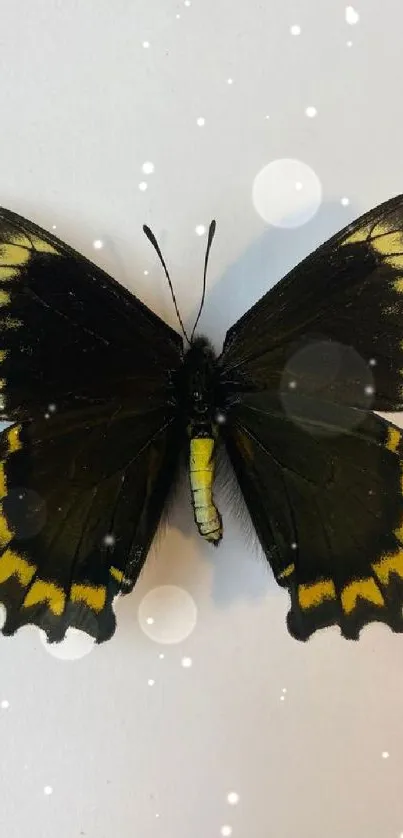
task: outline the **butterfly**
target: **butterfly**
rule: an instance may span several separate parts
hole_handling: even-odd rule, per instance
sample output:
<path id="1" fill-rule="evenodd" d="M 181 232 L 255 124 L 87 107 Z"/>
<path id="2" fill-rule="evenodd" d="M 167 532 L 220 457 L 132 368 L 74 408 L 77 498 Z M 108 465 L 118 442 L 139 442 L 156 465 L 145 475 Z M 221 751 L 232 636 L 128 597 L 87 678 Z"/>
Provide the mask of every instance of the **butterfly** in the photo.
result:
<path id="1" fill-rule="evenodd" d="M 12 212 L 0 209 L 0 418 L 10 423 L 0 435 L 0 600 L 6 612 L 2 633 L 9 635 L 28 622 L 42 628 L 50 641 L 61 641 L 69 627 L 81 628 L 102 643 L 115 632 L 114 597 L 133 590 L 173 487 L 182 456 L 187 459 L 195 524 L 200 535 L 216 548 L 223 537 L 223 523 L 214 496 L 216 453 L 224 445 L 262 548 L 278 584 L 290 592 L 287 626 L 293 637 L 304 641 L 319 628 L 336 624 L 345 638 L 357 639 L 364 624 L 377 620 L 403 632 L 403 431 L 376 413 L 403 409 L 403 195 L 370 211 L 321 246 L 260 299 L 228 332 L 219 358 L 206 338 L 194 334 L 205 296 L 207 262 L 216 224 L 211 223 L 205 259 L 202 301 L 191 336 L 185 332 L 166 266 L 153 233 L 144 228 L 163 263 L 183 333 L 183 338 L 116 281 L 54 236 Z"/>

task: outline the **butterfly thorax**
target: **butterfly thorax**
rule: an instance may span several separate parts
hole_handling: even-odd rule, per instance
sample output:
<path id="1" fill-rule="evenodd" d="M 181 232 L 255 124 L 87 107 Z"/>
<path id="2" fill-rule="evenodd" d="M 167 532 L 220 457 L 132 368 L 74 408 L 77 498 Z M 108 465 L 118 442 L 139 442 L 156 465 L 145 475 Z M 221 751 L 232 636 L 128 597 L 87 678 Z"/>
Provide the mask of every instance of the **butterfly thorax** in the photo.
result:
<path id="1" fill-rule="evenodd" d="M 191 490 L 195 521 L 200 534 L 216 546 L 222 538 L 222 528 L 221 517 L 214 503 L 212 491 L 215 467 L 215 444 L 218 431 L 217 418 L 217 366 L 215 354 L 207 339 L 198 337 L 193 340 L 185 356 L 178 387 L 179 400 L 183 411 L 189 440 L 189 466 Z"/>

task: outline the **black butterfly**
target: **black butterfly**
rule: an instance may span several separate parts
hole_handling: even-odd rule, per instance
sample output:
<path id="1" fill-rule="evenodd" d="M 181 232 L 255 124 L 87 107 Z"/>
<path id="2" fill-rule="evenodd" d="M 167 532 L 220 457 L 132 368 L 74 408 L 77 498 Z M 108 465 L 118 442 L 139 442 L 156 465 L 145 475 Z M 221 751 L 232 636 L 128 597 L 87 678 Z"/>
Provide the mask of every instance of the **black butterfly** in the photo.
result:
<path id="1" fill-rule="evenodd" d="M 126 289 L 53 236 L 11 212 L 0 210 L 0 310 L 1 417 L 14 423 L 0 435 L 0 599 L 6 607 L 5 635 L 30 622 L 42 627 L 53 642 L 62 639 L 69 625 L 84 629 L 101 642 L 112 636 L 116 624 L 111 602 L 116 594 L 130 592 L 139 575 L 168 497 L 183 450 L 187 451 L 195 522 L 201 535 L 216 546 L 222 537 L 222 523 L 212 495 L 216 445 L 224 442 L 261 544 L 278 583 L 288 588 L 292 599 L 287 626 L 294 637 L 305 640 L 319 627 L 337 623 L 345 637 L 357 638 L 363 625 L 377 619 L 397 631 L 403 631 L 403 561 L 402 432 L 372 411 L 396 411 L 403 407 L 403 199 L 402 195 L 367 213 L 307 258 L 247 312 L 228 332 L 219 359 L 204 337 L 181 338 Z M 205 267 L 214 230 L 211 224 Z M 154 236 L 145 228 L 160 256 Z"/>

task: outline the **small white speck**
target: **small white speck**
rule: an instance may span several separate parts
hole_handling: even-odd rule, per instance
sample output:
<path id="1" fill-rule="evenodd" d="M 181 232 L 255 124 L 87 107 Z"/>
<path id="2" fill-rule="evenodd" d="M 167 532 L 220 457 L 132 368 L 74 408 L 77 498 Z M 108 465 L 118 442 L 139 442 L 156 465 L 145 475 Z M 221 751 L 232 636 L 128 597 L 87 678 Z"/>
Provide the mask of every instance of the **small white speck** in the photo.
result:
<path id="1" fill-rule="evenodd" d="M 203 127 L 205 124 L 205 118 L 203 117 L 199 117 L 197 120 L 197 124 L 199 127 Z"/>
<path id="2" fill-rule="evenodd" d="M 53 793 L 53 789 L 51 786 L 47 785 L 44 788 L 44 794 L 46 795 L 50 795 Z"/>
<path id="3" fill-rule="evenodd" d="M 49 413 L 45 413 L 44 416 L 45 420 L 46 419 L 50 418 L 50 414 Z"/>
<path id="4" fill-rule="evenodd" d="M 347 47 L 349 47 L 349 48 L 353 46 L 353 42 L 350 40 L 349 39 L 346 43 Z"/>
<path id="5" fill-rule="evenodd" d="M 184 0 L 184 4 L 186 7 L 190 7 L 191 3 L 191 0 Z"/>
<path id="6" fill-rule="evenodd" d="M 297 385 L 297 382 L 295 380 L 291 380 L 288 385 L 290 389 L 295 389 Z"/>
<path id="7" fill-rule="evenodd" d="M 348 197 L 343 197 L 342 196 L 341 201 L 342 206 L 348 206 L 350 203 L 350 201 Z"/>
<path id="8" fill-rule="evenodd" d="M 284 694 L 287 692 L 287 688 L 283 688 L 282 691 L 283 695 Z"/>
<path id="9" fill-rule="evenodd" d="M 308 106 L 305 110 L 305 114 L 310 118 L 314 118 L 317 114 L 317 110 L 315 106 Z"/>
<path id="10" fill-rule="evenodd" d="M 365 389 L 365 394 L 368 395 L 373 395 L 374 393 L 374 387 L 372 386 L 366 386 Z"/>
<path id="11" fill-rule="evenodd" d="M 206 231 L 206 227 L 203 225 L 197 225 L 195 229 L 196 234 L 200 236 L 204 235 Z"/>
<path id="12" fill-rule="evenodd" d="M 176 19 L 180 19 L 181 15 L 179 13 L 177 14 L 176 15 Z"/>
<path id="13" fill-rule="evenodd" d="M 148 270 L 144 270 L 144 275 L 147 275 L 145 276 L 149 275 L 149 271 Z"/>
<path id="14" fill-rule="evenodd" d="M 143 48 L 148 49 L 150 46 L 150 42 L 148 41 L 143 41 L 142 44 Z"/>
<path id="15" fill-rule="evenodd" d="M 159 656 L 160 659 L 164 659 L 165 656 L 164 653 L 160 653 Z"/>
<path id="16" fill-rule="evenodd" d="M 97 239 L 93 241 L 93 245 L 94 249 L 102 249 L 104 245 L 103 241 L 99 239 Z"/>
<path id="17" fill-rule="evenodd" d="M 348 24 L 353 25 L 357 24 L 359 20 L 360 16 L 356 9 L 353 6 L 349 5 L 351 6 L 346 6 L 345 11 L 345 19 Z"/>
<path id="18" fill-rule="evenodd" d="M 153 679 L 148 679 L 148 686 L 154 686 L 155 682 L 155 680 Z"/>
<path id="19" fill-rule="evenodd" d="M 268 114 L 266 114 L 265 117 L 266 120 L 270 120 L 270 115 Z"/>
<path id="20" fill-rule="evenodd" d="M 297 36 L 301 34 L 301 27 L 297 24 L 295 24 L 290 27 L 290 32 L 293 36 Z"/>
<path id="21" fill-rule="evenodd" d="M 56 226 L 54 223 L 52 226 L 52 230 L 53 228 L 54 230 L 58 228 Z"/>
<path id="22" fill-rule="evenodd" d="M 111 533 L 107 533 L 109 534 L 106 534 L 103 540 L 105 545 L 108 546 L 112 546 L 114 545 L 116 540 L 114 535 Z"/>
<path id="23" fill-rule="evenodd" d="M 385 759 L 389 758 L 389 752 L 387 751 L 383 751 L 382 754 L 382 758 Z"/>
<path id="24" fill-rule="evenodd" d="M 228 78 L 227 81 L 228 85 L 232 85 L 233 84 L 233 80 L 232 78 Z"/>
<path id="25" fill-rule="evenodd" d="M 184 668 L 188 668 L 192 667 L 192 659 L 189 657 L 183 657 L 181 663 L 182 667 Z"/>
<path id="26" fill-rule="evenodd" d="M 48 405 L 48 410 L 51 412 L 55 412 L 56 410 L 56 405 L 53 403 L 52 403 Z"/>
<path id="27" fill-rule="evenodd" d="M 154 172 L 155 168 L 154 164 L 150 161 L 146 161 L 142 166 L 142 171 L 146 174 L 150 174 Z"/>
<path id="28" fill-rule="evenodd" d="M 223 825 L 225 826 L 222 826 L 220 831 L 221 835 L 227 838 L 232 835 L 232 827 L 228 825 Z"/>
<path id="29" fill-rule="evenodd" d="M 148 617 L 146 618 L 146 622 L 149 626 L 150 625 L 154 624 L 154 618 L 152 617 Z"/>
<path id="30" fill-rule="evenodd" d="M 301 191 L 303 187 L 303 185 L 301 181 L 297 181 L 295 184 L 295 188 L 297 191 Z"/>
<path id="31" fill-rule="evenodd" d="M 297 548 L 297 544 L 296 542 L 292 542 L 291 545 L 291 549 L 296 550 Z"/>
<path id="32" fill-rule="evenodd" d="M 285 696 L 283 695 L 281 695 L 280 698 L 281 701 L 284 701 L 285 700 Z"/>
<path id="33" fill-rule="evenodd" d="M 376 366 L 377 362 L 375 358 L 370 358 L 368 364 L 369 362 L 369 366 Z"/>
<path id="34" fill-rule="evenodd" d="M 139 183 L 139 190 L 142 191 L 146 191 L 148 187 L 148 184 L 144 181 L 143 181 Z"/>
<path id="35" fill-rule="evenodd" d="M 155 817 L 157 820 L 160 816 L 160 814 L 158 813 L 157 814 L 156 812 Z"/>
<path id="36" fill-rule="evenodd" d="M 7 709 L 11 706 L 10 705 L 8 700 L 2 700 L 1 703 L 1 708 L 3 709 Z"/>
<path id="37" fill-rule="evenodd" d="M 239 794 L 235 792 L 229 792 L 227 796 L 227 800 L 230 805 L 237 805 L 239 801 Z"/>

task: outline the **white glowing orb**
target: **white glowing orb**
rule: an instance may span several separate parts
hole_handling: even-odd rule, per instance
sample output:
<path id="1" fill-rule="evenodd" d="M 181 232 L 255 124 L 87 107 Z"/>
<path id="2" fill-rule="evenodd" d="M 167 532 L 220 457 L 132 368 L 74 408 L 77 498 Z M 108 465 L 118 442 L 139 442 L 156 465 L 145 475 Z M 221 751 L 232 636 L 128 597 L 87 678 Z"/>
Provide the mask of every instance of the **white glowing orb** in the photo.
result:
<path id="1" fill-rule="evenodd" d="M 138 610 L 138 619 L 140 626 L 145 634 L 154 641 L 158 643 L 169 644 L 179 643 L 188 637 L 194 629 L 197 621 L 197 607 L 191 595 L 184 589 L 174 585 L 164 585 L 152 589 L 144 597 L 140 603 Z"/>
<path id="2" fill-rule="evenodd" d="M 303 162 L 295 159 L 284 158 L 272 161 L 259 172 L 254 179 L 252 191 L 252 198 L 255 209 L 264 220 L 276 227 L 291 228 L 301 226 L 310 220 L 317 212 L 322 200 L 322 189 L 320 181 L 316 174 L 310 166 Z M 301 184 L 296 190 L 296 183 Z"/>

